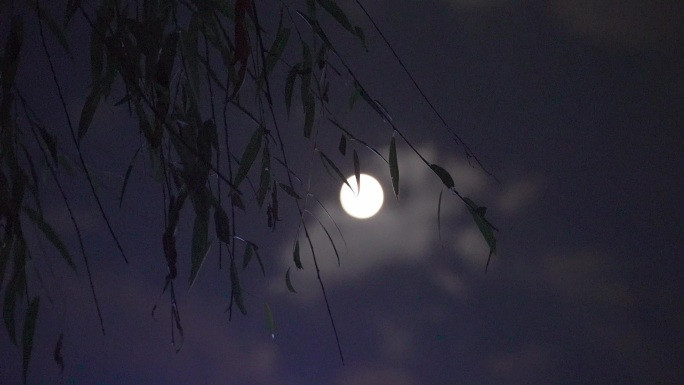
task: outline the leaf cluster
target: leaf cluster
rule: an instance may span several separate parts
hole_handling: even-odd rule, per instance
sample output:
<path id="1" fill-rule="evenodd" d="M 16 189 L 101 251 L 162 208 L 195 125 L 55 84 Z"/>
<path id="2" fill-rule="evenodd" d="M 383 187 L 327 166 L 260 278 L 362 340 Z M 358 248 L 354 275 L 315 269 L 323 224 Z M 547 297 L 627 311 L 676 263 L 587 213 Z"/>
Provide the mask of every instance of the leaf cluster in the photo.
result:
<path id="1" fill-rule="evenodd" d="M 484 217 L 484 209 L 458 193 L 447 170 L 426 160 L 393 121 L 388 111 L 371 95 L 344 60 L 325 30 L 331 27 L 349 35 L 364 48 L 368 47 L 363 29 L 351 21 L 341 6 L 333 0 L 305 0 L 293 5 L 283 2 L 256 2 L 252 0 L 149 0 L 145 1 L 105 0 L 90 3 L 69 0 L 59 13 L 35 0 L 12 7 L 13 13 L 0 16 L 2 26 L 10 25 L 2 37 L 4 47 L 0 61 L 0 281 L 4 325 L 12 341 L 17 344 L 16 313 L 24 307 L 22 346 L 25 377 L 28 370 L 40 300 L 26 265 L 36 257 L 28 246 L 22 229 L 29 223 L 39 230 L 69 267 L 77 271 L 77 262 L 45 215 L 41 198 L 46 187 L 40 173 L 48 173 L 72 219 L 103 332 L 104 326 L 83 240 L 61 179 L 66 171 L 67 144 L 57 139 L 70 136 L 80 162 L 80 168 L 123 259 L 128 261 L 115 230 L 111 227 L 81 149 L 98 130 L 97 116 L 103 105 L 116 106 L 135 120 L 143 144 L 131 143 L 131 160 L 125 171 L 117 201 L 122 207 L 130 179 L 144 156 L 151 162 L 154 182 L 161 186 L 164 222 L 160 242 L 167 269 L 163 282 L 163 293 L 168 293 L 174 329 L 184 336 L 174 288 L 180 276 L 187 276 L 188 286 L 195 284 L 213 244 L 218 250 L 220 267 L 224 251 L 229 258 L 227 269 L 232 288 L 227 310 L 232 314 L 233 305 L 246 314 L 244 271 L 255 259 L 264 275 L 266 270 L 256 242 L 245 237 L 241 227 L 245 217 L 262 217 L 273 232 L 281 218 L 282 196 L 297 208 L 298 218 L 292 256 L 295 269 L 304 269 L 300 240 L 307 242 L 326 303 L 333 330 L 337 334 L 309 229 L 312 224 L 323 228 L 339 262 L 340 256 L 335 241 L 324 221 L 314 215 L 311 206 L 321 202 L 303 181 L 308 179 L 290 165 L 283 127 L 289 122 L 301 126 L 301 137 L 311 144 L 310 151 L 333 177 L 348 185 L 338 158 L 349 159 L 360 189 L 361 150 L 366 149 L 387 163 L 394 195 L 400 197 L 399 138 L 417 154 L 445 185 L 466 204 L 490 248 L 490 259 L 496 248 L 495 229 Z M 44 56 L 52 71 L 53 88 L 65 112 L 69 135 L 43 124 L 18 85 L 26 22 L 38 23 Z M 63 98 L 61 76 L 53 66 L 53 57 L 78 60 L 72 53 L 71 35 L 88 32 L 89 87 L 74 126 Z M 348 107 L 353 108 L 360 99 L 392 129 L 387 158 L 359 135 L 345 128 L 335 117 L 332 92 L 349 92 Z M 176 235 L 181 219 L 188 215 L 192 220 L 190 250 L 178 252 Z M 340 135 L 337 151 L 322 147 L 319 136 Z M 331 91 L 334 77 L 354 85 L 351 90 Z M 285 284 L 290 292 L 296 292 L 290 267 L 285 273 Z M 267 322 L 274 337 L 275 324 L 270 306 L 266 304 Z M 264 15 L 278 15 L 277 24 L 263 24 Z M 62 367 L 61 335 L 54 360 Z M 275 112 L 284 107 L 286 118 Z M 297 149 L 301 156 L 310 150 Z M 242 264 L 235 261 L 242 252 Z M 59 47 L 47 43 L 55 39 Z"/>

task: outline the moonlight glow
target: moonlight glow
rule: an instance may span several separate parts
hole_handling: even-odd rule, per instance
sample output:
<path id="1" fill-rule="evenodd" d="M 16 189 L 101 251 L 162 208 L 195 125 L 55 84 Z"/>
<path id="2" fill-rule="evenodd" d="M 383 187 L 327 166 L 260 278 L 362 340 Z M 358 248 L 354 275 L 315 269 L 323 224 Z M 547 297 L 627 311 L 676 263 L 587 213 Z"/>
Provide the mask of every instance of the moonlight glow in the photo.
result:
<path id="1" fill-rule="evenodd" d="M 383 191 L 381 186 L 377 180 L 371 176 L 364 174 L 360 174 L 360 193 L 356 195 L 357 185 L 356 176 L 352 176 L 347 179 L 352 188 L 343 183 L 340 193 L 340 199 L 343 209 L 351 216 L 361 219 L 366 219 L 376 214 L 380 209 L 383 203 L 384 197 Z"/>

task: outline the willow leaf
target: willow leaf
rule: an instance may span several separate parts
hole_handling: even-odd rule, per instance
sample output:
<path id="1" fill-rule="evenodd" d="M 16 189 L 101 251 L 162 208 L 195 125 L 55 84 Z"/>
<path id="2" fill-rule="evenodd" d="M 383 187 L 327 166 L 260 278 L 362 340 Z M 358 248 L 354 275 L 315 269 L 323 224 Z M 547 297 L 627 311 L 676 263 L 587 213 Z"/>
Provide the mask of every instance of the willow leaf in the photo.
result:
<path id="1" fill-rule="evenodd" d="M 305 114 L 304 127 L 304 138 L 310 138 L 312 134 L 313 130 L 314 121 L 316 108 L 315 107 L 315 100 L 314 98 L 309 89 L 304 99 L 304 110 Z"/>
<path id="2" fill-rule="evenodd" d="M 287 193 L 287 194 L 296 199 L 302 199 L 293 188 L 283 183 L 279 183 L 280 188 Z"/>
<path id="3" fill-rule="evenodd" d="M 133 167 L 135 160 L 137 156 L 140 151 L 139 147 L 134 154 L 130 163 L 126 171 L 119 197 L 119 207 L 121 208 L 124 195 Z"/>
<path id="4" fill-rule="evenodd" d="M 443 192 L 443 188 L 440 192 L 438 201 L 437 216 L 438 231 L 438 235 L 440 242 L 440 244 L 442 244 L 441 235 L 441 207 Z"/>
<path id="5" fill-rule="evenodd" d="M 245 246 L 245 251 L 244 249 L 242 268 L 243 270 L 248 266 L 251 261 L 253 253 L 253 249 L 250 243 L 248 241 Z"/>
<path id="6" fill-rule="evenodd" d="M 260 150 L 263 134 L 263 130 L 260 126 L 254 132 L 243 153 L 237 173 L 233 182 L 234 186 L 237 188 L 241 182 L 245 179 Z"/>
<path id="7" fill-rule="evenodd" d="M 262 153 L 262 164 L 260 180 L 260 185 L 259 189 L 257 193 L 257 202 L 260 208 L 262 206 L 267 193 L 270 186 L 271 179 L 270 166 L 270 156 L 268 146 L 264 146 Z"/>
<path id="8" fill-rule="evenodd" d="M 215 229 L 217 237 L 220 241 L 226 244 L 230 244 L 230 224 L 228 216 L 224 209 L 220 206 L 216 206 L 214 211 Z"/>
<path id="9" fill-rule="evenodd" d="M 278 30 L 274 41 L 269 49 L 269 53 L 266 59 L 265 70 L 267 76 L 271 73 L 276 64 L 280 59 L 289 39 L 290 33 L 291 32 L 289 28 L 284 28 Z"/>
<path id="10" fill-rule="evenodd" d="M 346 155 L 347 140 L 345 135 L 341 135 L 340 141 L 338 147 L 339 152 L 343 155 Z"/>
<path id="11" fill-rule="evenodd" d="M 12 19 L 12 21 L 5 47 L 4 55 L 0 63 L 1 65 L 2 77 L 0 77 L 0 82 L 3 92 L 9 93 L 14 83 L 19 64 L 20 52 L 23 40 L 23 25 L 18 17 Z M 6 119 L 2 119 L 9 121 L 9 117 Z"/>
<path id="12" fill-rule="evenodd" d="M 207 253 L 209 249 L 208 236 L 209 206 L 205 203 L 196 203 L 195 208 L 196 217 L 195 218 L 193 228 L 191 255 L 191 268 L 189 280 L 190 286 L 194 284 L 198 273 L 205 259 Z"/>
<path id="13" fill-rule="evenodd" d="M 294 250 L 293 253 L 293 258 L 295 265 L 297 269 L 303 269 L 303 266 L 301 262 L 299 241 L 297 240 L 295 244 Z"/>
<path id="14" fill-rule="evenodd" d="M 76 272 L 76 267 L 67 248 L 55 231 L 52 226 L 47 223 L 42 216 L 32 209 L 27 207 L 23 207 L 24 213 L 35 223 L 37 227 L 46 237 L 60 253 L 70 267 Z"/>
<path id="15" fill-rule="evenodd" d="M 290 272 L 291 268 L 287 268 L 289 269 L 286 272 L 285 279 L 286 285 L 288 290 L 293 293 L 297 293 L 292 284 L 291 279 Z"/>
<path id="16" fill-rule="evenodd" d="M 357 150 L 353 150 L 353 161 L 355 177 L 357 183 L 357 187 L 356 194 L 360 194 L 360 163 L 358 155 L 356 151 Z"/>
<path id="17" fill-rule="evenodd" d="M 102 81 L 98 78 L 93 85 L 90 92 L 86 98 L 85 102 L 80 115 L 78 130 L 78 140 L 80 141 L 86 134 L 90 126 L 101 99 L 102 99 L 103 93 Z"/>
<path id="18" fill-rule="evenodd" d="M 496 240 L 492 226 L 484 219 L 484 215 L 486 208 L 478 206 L 470 198 L 466 197 L 464 199 L 474 220 L 489 247 L 489 253 L 485 269 L 487 270 L 493 254 L 496 254 Z"/>
<path id="19" fill-rule="evenodd" d="M 240 284 L 238 272 L 235 263 L 232 259 L 230 268 L 231 284 L 231 288 L 233 299 L 243 315 L 247 314 L 246 308 L 243 300 L 242 293 L 242 289 Z"/>
<path id="20" fill-rule="evenodd" d="M 299 72 L 301 65 L 298 63 L 291 68 L 286 78 L 285 89 L 285 100 L 286 108 L 288 116 L 289 116 L 294 87 L 294 83 Z"/>
<path id="21" fill-rule="evenodd" d="M 40 297 L 35 297 L 30 302 L 25 315 L 22 342 L 22 371 L 23 383 L 26 384 L 27 380 L 28 368 L 31 356 L 36 325 L 40 300 Z"/>
<path id="22" fill-rule="evenodd" d="M 353 34 L 357 35 L 356 31 L 350 21 L 346 15 L 342 10 L 334 1 L 330 0 L 317 0 L 318 3 L 344 28 Z"/>
<path id="23" fill-rule="evenodd" d="M 393 135 L 390 142 L 389 155 L 389 165 L 392 184 L 396 199 L 400 198 L 399 197 L 399 172 L 397 156 L 396 145 L 396 140 L 394 134 Z"/>
<path id="24" fill-rule="evenodd" d="M 265 302 L 265 307 L 267 322 L 267 327 L 270 335 L 275 341 L 275 336 L 276 328 L 274 319 L 273 314 L 270 307 L 267 302 L 266 304 Z"/>
<path id="25" fill-rule="evenodd" d="M 353 192 L 354 190 L 353 189 L 347 180 L 344 176 L 339 169 L 330 158 L 321 151 L 319 151 L 319 152 L 324 163 L 324 165 L 329 166 L 335 172 L 342 182 L 348 186 Z"/>
<path id="26" fill-rule="evenodd" d="M 430 164 L 430 167 L 441 180 L 445 186 L 449 189 L 453 188 L 455 185 L 453 179 L 449 173 L 443 168 L 442 167 L 435 164 Z"/>

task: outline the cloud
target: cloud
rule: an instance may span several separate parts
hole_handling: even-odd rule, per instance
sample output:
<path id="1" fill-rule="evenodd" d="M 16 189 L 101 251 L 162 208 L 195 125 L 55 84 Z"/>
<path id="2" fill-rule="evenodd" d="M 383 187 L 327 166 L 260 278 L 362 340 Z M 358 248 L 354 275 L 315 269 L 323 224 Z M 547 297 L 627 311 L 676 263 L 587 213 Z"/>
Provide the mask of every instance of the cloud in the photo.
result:
<path id="1" fill-rule="evenodd" d="M 490 359 L 488 366 L 493 375 L 498 378 L 504 379 L 509 383 L 541 383 L 548 382 L 549 378 L 545 378 L 545 373 L 549 374 L 554 371 L 552 363 L 552 349 L 534 342 L 524 346 L 513 352 L 503 352 Z"/>
<path id="2" fill-rule="evenodd" d="M 553 255 L 546 257 L 542 265 L 541 277 L 552 287 L 559 291 L 569 300 L 606 305 L 623 306 L 632 305 L 632 295 L 626 285 L 622 284 L 620 279 L 615 276 L 615 269 L 608 258 L 597 253 L 586 252 L 567 255 Z"/>
<path id="3" fill-rule="evenodd" d="M 615 45 L 635 49 L 659 49 L 673 47 L 682 37 L 681 20 L 684 13 L 684 3 L 677 0 L 650 1 L 634 0 L 550 0 L 548 4 L 550 14 L 559 22 L 560 26 L 573 34 L 586 37 L 598 43 Z"/>
<path id="4" fill-rule="evenodd" d="M 316 221 L 308 221 L 308 229 L 315 248 L 319 266 L 327 285 L 337 284 L 360 278 L 380 267 L 401 265 L 405 266 L 418 265 L 431 258 L 439 246 L 437 218 L 438 199 L 442 185 L 436 175 L 423 163 L 412 157 L 407 156 L 399 158 L 400 180 L 400 199 L 395 200 L 385 164 L 374 170 L 371 165 L 367 171 L 379 178 L 385 192 L 385 204 L 376 216 L 365 220 L 357 220 L 346 215 L 340 207 L 336 194 L 323 200 L 323 204 L 338 225 L 346 243 L 336 233 L 335 226 L 331 224 L 323 210 L 315 210 L 315 216 L 323 221 L 341 253 L 341 262 L 339 268 L 334 252 L 325 232 Z M 451 174 L 459 190 L 467 195 L 479 195 L 487 191 L 487 179 L 483 173 L 464 162 L 438 158 L 435 151 L 430 148 L 419 150 L 428 159 L 446 168 Z M 313 266 L 306 238 L 300 234 L 300 254 L 305 268 L 303 272 L 292 271 L 292 275 L 302 292 L 315 293 L 313 287 L 318 285 L 315 275 L 311 273 Z M 465 218 L 463 206 L 457 197 L 445 192 L 442 199 L 441 212 L 443 232 L 450 231 L 456 218 Z M 280 254 L 284 256 L 281 262 L 283 270 L 292 265 L 292 244 L 288 242 Z M 273 284 L 282 291 L 283 283 L 279 280 Z"/>
<path id="5" fill-rule="evenodd" d="M 497 205 L 497 213 L 511 215 L 518 214 L 538 197 L 543 186 L 542 182 L 536 179 L 522 179 L 524 180 L 515 181 L 503 187 L 502 193 L 498 196 L 496 201 Z"/>
<path id="6" fill-rule="evenodd" d="M 416 384 L 410 375 L 401 370 L 392 368 L 363 368 L 345 372 L 336 383 L 340 385 L 373 385 L 382 384 L 405 385 L 412 385 Z"/>

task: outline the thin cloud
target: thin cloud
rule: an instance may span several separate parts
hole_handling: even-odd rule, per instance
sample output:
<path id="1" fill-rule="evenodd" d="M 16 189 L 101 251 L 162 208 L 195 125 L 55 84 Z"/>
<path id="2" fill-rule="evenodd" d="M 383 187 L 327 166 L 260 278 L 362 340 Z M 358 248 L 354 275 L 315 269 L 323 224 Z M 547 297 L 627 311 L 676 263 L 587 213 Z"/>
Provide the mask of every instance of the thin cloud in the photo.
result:
<path id="1" fill-rule="evenodd" d="M 644 50 L 669 48 L 677 45 L 683 36 L 681 26 L 682 14 L 684 14 L 684 4 L 677 0 L 669 0 L 653 2 L 638 0 L 581 0 L 577 1 L 557 0 L 551 0 L 548 4 L 550 14 L 558 21 L 560 26 L 572 34 L 589 38 L 598 43 L 621 46 L 626 48 Z"/>

